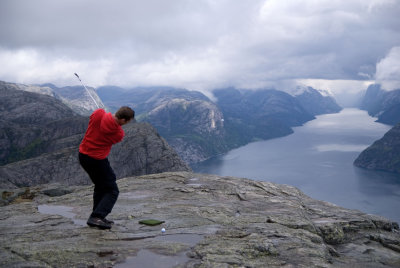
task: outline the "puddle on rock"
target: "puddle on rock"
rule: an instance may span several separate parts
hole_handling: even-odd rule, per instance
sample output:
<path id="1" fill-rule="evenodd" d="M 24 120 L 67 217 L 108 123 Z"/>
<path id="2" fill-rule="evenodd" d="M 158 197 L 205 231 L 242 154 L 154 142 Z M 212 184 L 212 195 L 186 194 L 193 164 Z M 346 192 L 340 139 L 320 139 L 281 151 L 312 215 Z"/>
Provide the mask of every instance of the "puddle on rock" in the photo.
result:
<path id="1" fill-rule="evenodd" d="M 190 258 L 186 256 L 187 251 L 181 253 L 177 255 L 172 256 L 157 254 L 146 249 L 143 249 L 138 252 L 137 256 L 127 258 L 124 263 L 117 264 L 113 267 L 120 268 L 165 268 L 174 267 L 178 265 L 183 264 L 190 260 Z M 152 239 L 159 241 L 176 242 L 186 244 L 192 247 L 202 240 L 204 237 L 203 235 L 193 234 L 163 234 L 165 235 L 158 236 Z"/>
<path id="2" fill-rule="evenodd" d="M 188 183 L 186 183 L 187 186 L 198 187 L 204 186 L 203 185 L 202 183 L 198 183 L 199 179 L 195 177 L 190 179 L 189 178 Z"/>
<path id="3" fill-rule="evenodd" d="M 117 264 L 113 267 L 118 268 L 164 268 L 173 267 L 177 265 L 182 264 L 188 261 L 190 259 L 183 252 L 179 255 L 175 256 L 169 256 L 156 254 L 148 250 L 145 249 L 138 252 L 137 256 L 133 257 L 128 257 L 124 263 Z"/>
<path id="4" fill-rule="evenodd" d="M 186 244 L 192 246 L 196 245 L 196 244 L 202 240 L 204 236 L 203 235 L 193 234 L 163 234 L 165 235 L 158 236 L 153 239 L 160 241 L 176 242 Z"/>
<path id="5" fill-rule="evenodd" d="M 82 226 L 86 226 L 86 221 L 78 219 L 75 219 L 76 214 L 72 212 L 73 208 L 72 207 L 64 206 L 41 205 L 40 206 L 39 204 L 38 209 L 39 213 L 43 214 L 58 215 L 68 218 L 72 220 L 73 220 L 74 224 Z"/>

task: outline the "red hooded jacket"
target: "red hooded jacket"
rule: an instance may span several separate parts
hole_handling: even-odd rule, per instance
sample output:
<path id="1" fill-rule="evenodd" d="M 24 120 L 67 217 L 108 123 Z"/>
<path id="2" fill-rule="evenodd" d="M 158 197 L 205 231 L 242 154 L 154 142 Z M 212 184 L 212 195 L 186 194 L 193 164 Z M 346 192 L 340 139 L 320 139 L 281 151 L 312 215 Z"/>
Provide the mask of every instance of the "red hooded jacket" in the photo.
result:
<path id="1" fill-rule="evenodd" d="M 105 159 L 110 152 L 112 145 L 121 141 L 124 136 L 124 132 L 122 128 L 115 120 L 111 113 L 107 113 L 102 109 L 98 109 L 91 114 L 87 130 L 79 148 L 79 152 L 83 154 L 87 155 L 95 159 Z"/>

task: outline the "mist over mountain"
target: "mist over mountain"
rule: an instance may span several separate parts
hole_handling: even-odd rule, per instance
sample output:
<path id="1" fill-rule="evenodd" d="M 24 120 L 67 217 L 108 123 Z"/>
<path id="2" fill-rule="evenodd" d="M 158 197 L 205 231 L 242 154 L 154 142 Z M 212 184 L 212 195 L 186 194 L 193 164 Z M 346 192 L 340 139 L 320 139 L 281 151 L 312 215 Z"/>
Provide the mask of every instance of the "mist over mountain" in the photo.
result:
<path id="1" fill-rule="evenodd" d="M 393 126 L 400 122 L 400 89 L 395 90 L 387 91 L 382 88 L 380 84 L 374 84 L 369 86 L 362 100 L 360 108 L 367 111 L 369 115 L 373 116 L 378 118 L 377 121 L 383 123 L 388 124 Z"/>
<path id="2" fill-rule="evenodd" d="M 342 107 L 339 106 L 331 94 L 328 92 L 319 91 L 311 87 L 307 86 L 302 87 L 298 86 L 298 91 L 291 93 L 300 103 L 307 112 L 313 115 L 318 115 L 330 113 L 336 113 L 341 111 Z"/>

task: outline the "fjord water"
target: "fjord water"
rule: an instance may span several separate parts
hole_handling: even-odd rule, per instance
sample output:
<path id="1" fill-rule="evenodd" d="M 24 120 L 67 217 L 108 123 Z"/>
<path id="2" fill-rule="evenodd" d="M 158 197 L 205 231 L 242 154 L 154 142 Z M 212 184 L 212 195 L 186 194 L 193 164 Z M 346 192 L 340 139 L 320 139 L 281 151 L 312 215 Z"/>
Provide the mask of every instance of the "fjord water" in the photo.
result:
<path id="1" fill-rule="evenodd" d="M 400 223 L 400 175 L 390 173 L 364 170 L 353 166 L 353 161 L 358 157 L 359 153 L 385 134 L 392 127 L 375 122 L 376 118 L 371 117 L 364 111 L 358 109 L 346 108 L 339 113 L 322 115 L 302 126 L 294 128 L 294 133 L 285 137 L 264 141 L 254 142 L 239 148 L 232 150 L 225 154 L 205 161 L 192 167 L 195 172 L 238 177 L 243 177 L 256 180 L 267 181 L 295 186 L 314 199 L 327 201 L 343 207 L 360 210 L 367 213 L 380 215 Z"/>

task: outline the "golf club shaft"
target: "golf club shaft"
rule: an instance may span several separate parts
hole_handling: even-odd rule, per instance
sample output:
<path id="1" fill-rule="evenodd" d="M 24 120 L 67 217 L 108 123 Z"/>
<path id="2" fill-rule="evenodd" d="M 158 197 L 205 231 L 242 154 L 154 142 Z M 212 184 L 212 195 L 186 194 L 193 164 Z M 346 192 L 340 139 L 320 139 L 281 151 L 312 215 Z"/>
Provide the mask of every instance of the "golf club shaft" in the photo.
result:
<path id="1" fill-rule="evenodd" d="M 87 88 L 83 83 L 77 73 L 74 73 L 75 75 L 81 83 L 82 85 L 86 90 L 90 97 L 93 101 L 97 107 L 98 108 L 100 108 L 96 101 L 92 96 L 90 93 L 90 92 Z"/>

